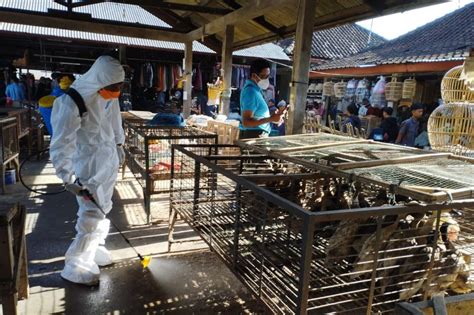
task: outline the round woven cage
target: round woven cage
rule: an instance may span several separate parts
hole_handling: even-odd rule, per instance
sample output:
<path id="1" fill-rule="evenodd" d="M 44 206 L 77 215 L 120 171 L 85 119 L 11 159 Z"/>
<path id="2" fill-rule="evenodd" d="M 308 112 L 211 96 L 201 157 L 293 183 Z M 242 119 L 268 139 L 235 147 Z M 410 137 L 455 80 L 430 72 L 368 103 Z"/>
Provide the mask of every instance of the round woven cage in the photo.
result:
<path id="1" fill-rule="evenodd" d="M 322 95 L 325 96 L 333 96 L 334 94 L 334 87 L 335 83 L 333 82 L 326 82 L 323 84 L 323 88 Z"/>
<path id="2" fill-rule="evenodd" d="M 461 65 L 453 68 L 446 73 L 441 82 L 441 92 L 442 98 L 445 103 L 460 102 L 474 102 L 474 91 L 470 91 L 465 84 L 464 80 L 459 80 L 462 70 L 463 66 Z"/>
<path id="3" fill-rule="evenodd" d="M 433 149 L 438 151 L 451 152 L 457 154 L 474 157 L 474 103 L 465 103 L 452 103 L 440 106 L 433 111 L 428 120 L 428 132 L 430 143 Z"/>
<path id="4" fill-rule="evenodd" d="M 341 98 L 344 97 L 345 94 L 347 89 L 347 83 L 342 81 L 341 82 L 335 83 L 334 86 L 334 94 L 337 98 Z"/>
<path id="5" fill-rule="evenodd" d="M 415 95 L 416 91 L 416 80 L 411 78 L 404 80 L 403 84 L 402 93 L 402 98 L 405 99 L 413 99 Z"/>
<path id="6" fill-rule="evenodd" d="M 402 97 L 403 83 L 401 82 L 397 82 L 396 79 L 392 79 L 392 81 L 386 84 L 385 89 L 385 96 L 387 101 L 399 101 Z"/>

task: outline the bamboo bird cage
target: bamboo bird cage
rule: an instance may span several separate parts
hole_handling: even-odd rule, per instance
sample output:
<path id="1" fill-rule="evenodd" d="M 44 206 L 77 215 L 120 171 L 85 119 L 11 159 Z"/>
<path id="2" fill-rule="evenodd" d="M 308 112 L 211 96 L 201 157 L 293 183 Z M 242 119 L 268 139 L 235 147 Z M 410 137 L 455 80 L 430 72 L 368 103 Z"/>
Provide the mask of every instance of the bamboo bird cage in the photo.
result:
<path id="1" fill-rule="evenodd" d="M 446 103 L 461 102 L 474 102 L 474 91 L 470 91 L 466 85 L 465 85 L 464 81 L 460 79 L 461 71 L 462 73 L 463 66 L 461 65 L 453 68 L 446 73 L 441 83 L 441 92 L 442 98 Z"/>
<path id="2" fill-rule="evenodd" d="M 449 152 L 461 155 L 474 157 L 474 103 L 451 103 L 437 107 L 431 115 L 428 122 L 428 132 L 431 145 L 434 150 Z"/>
<path id="3" fill-rule="evenodd" d="M 416 91 L 416 80 L 412 78 L 410 78 L 405 80 L 404 80 L 403 84 L 402 93 L 402 98 L 405 99 L 413 99 L 415 95 Z"/>
<path id="4" fill-rule="evenodd" d="M 399 82 L 395 79 L 397 78 L 392 78 L 392 81 L 386 84 L 385 88 L 385 92 L 386 100 L 389 101 L 395 101 L 393 102 L 399 101 L 402 97 L 403 86 L 403 82 Z"/>
<path id="5" fill-rule="evenodd" d="M 339 82 L 334 84 L 334 95 L 338 98 L 343 98 L 346 92 L 347 88 L 347 83 L 343 81 L 341 81 Z"/>
<path id="6" fill-rule="evenodd" d="M 323 84 L 323 88 L 322 95 L 325 96 L 334 96 L 334 87 L 335 83 L 333 82 L 326 82 Z"/>

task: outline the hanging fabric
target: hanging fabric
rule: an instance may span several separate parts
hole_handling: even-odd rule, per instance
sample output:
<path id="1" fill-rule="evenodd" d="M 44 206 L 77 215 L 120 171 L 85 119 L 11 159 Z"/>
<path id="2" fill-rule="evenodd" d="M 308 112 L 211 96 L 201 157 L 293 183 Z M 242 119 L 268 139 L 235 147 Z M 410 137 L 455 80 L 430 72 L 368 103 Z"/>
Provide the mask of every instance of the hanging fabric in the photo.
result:
<path id="1" fill-rule="evenodd" d="M 144 77 L 145 83 L 145 87 L 150 88 L 153 86 L 153 69 L 151 64 L 149 63 L 147 63 L 145 67 L 145 73 Z"/>
<path id="2" fill-rule="evenodd" d="M 174 83 L 172 69 L 172 65 L 168 65 L 170 64 L 166 65 L 166 78 L 167 90 L 169 90 L 173 88 L 174 87 Z"/>

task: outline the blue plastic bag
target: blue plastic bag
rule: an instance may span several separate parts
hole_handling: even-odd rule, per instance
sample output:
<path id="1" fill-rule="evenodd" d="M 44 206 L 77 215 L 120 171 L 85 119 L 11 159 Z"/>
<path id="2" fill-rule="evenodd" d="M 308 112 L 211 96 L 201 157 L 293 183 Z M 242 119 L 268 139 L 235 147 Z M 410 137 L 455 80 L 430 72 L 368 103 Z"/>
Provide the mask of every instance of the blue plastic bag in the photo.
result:
<path id="1" fill-rule="evenodd" d="M 186 124 L 182 116 L 176 114 L 168 113 L 157 113 L 153 118 L 148 124 L 150 126 L 169 126 L 180 127 L 184 127 Z"/>

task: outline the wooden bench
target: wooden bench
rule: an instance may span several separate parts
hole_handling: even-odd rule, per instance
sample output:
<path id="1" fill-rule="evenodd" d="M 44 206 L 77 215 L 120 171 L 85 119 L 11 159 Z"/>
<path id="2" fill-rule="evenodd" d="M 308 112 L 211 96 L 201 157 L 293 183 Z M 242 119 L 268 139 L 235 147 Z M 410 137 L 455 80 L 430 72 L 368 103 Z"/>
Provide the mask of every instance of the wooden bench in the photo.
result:
<path id="1" fill-rule="evenodd" d="M 26 211 L 25 207 L 18 204 L 1 204 L 0 209 L 0 300 L 3 310 L 3 314 L 8 315 L 17 315 L 17 300 L 28 298 L 28 275 L 27 260 L 25 238 L 25 231 Z"/>

